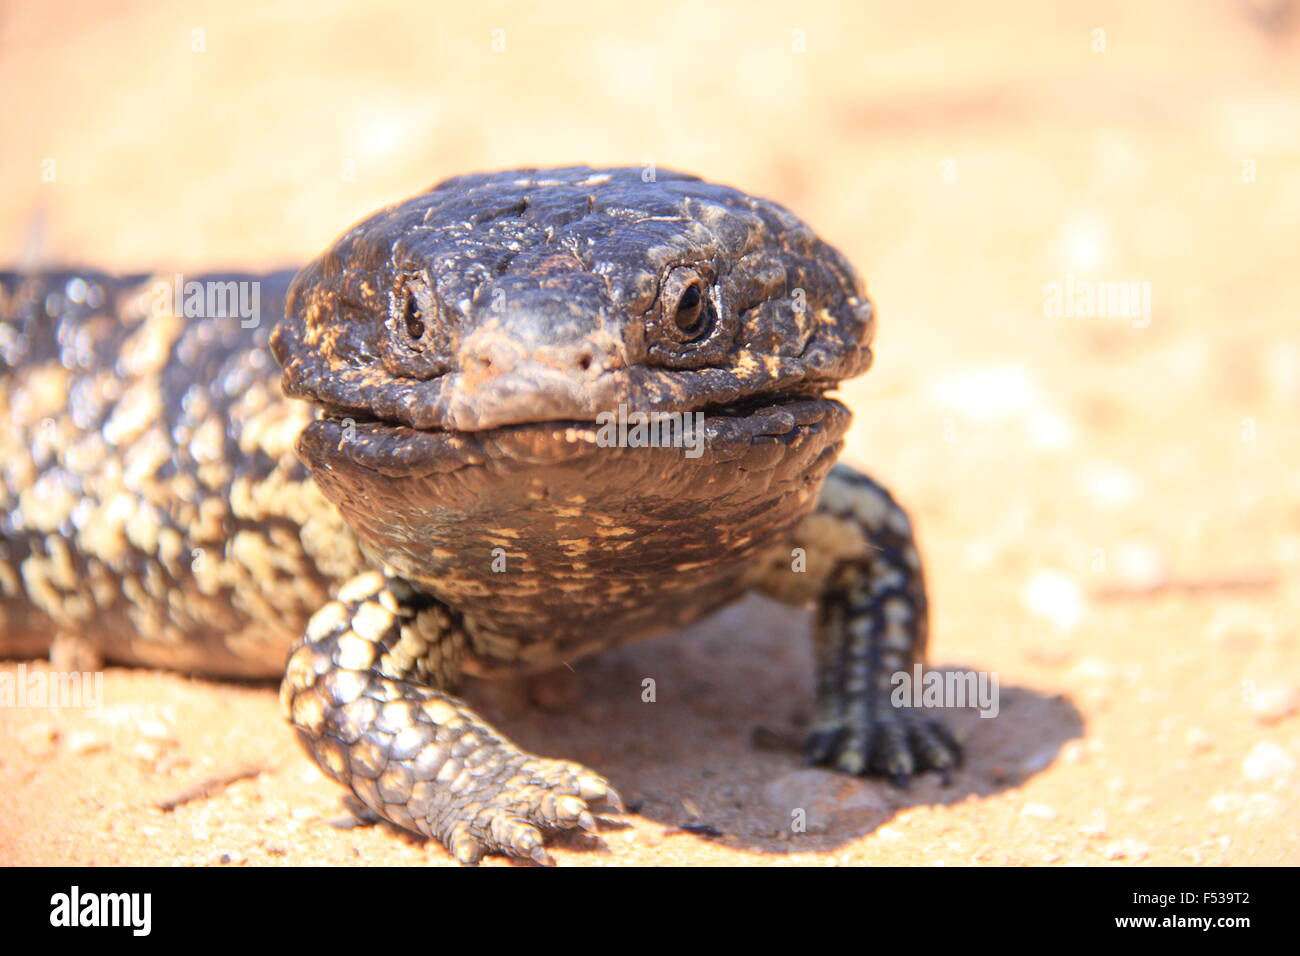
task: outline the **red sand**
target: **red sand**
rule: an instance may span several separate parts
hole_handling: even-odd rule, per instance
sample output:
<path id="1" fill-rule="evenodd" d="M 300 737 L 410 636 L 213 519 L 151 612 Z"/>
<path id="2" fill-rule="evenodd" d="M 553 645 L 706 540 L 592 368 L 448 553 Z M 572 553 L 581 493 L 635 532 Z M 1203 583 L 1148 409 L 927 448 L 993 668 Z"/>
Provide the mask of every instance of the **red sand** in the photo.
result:
<path id="1" fill-rule="evenodd" d="M 266 267 L 303 260 L 359 216 L 454 172 L 534 163 L 655 161 L 734 183 L 788 203 L 860 264 L 881 312 L 877 369 L 843 391 L 858 414 L 846 457 L 884 479 L 915 513 L 934 592 L 933 661 L 1000 674 L 1001 716 L 953 715 L 970 759 L 949 789 L 925 778 L 908 791 L 802 769 L 795 754 L 754 743 L 793 737 L 812 704 L 805 615 L 752 600 L 686 632 L 584 663 L 576 704 L 543 713 L 518 686 L 474 686 L 470 696 L 523 745 L 600 769 L 638 808 L 602 838 L 557 837 L 559 863 L 1299 864 L 1300 621 L 1300 347 L 1295 237 L 1300 215 L 1300 35 L 1258 14 L 1265 4 L 1002 4 L 988 20 L 962 6 L 874 4 L 857 14 L 812 4 L 702 13 L 693 3 L 639 7 L 622 22 L 594 2 L 561 19 L 484 3 L 447 15 L 411 8 L 273 5 L 242 15 L 214 2 L 183 12 L 127 2 L 70 13 L 50 6 L 8 7 L 0 17 L 1 261 L 91 262 L 110 268 Z M 19 707 L 0 710 L 0 863 L 450 863 L 442 849 L 383 828 L 335 830 L 339 791 L 302 757 L 277 710 L 275 690 L 110 668 L 102 715 Z M 1051 296 L 1071 281 L 1149 282 L 1150 311 L 1133 319 L 1057 316 Z M 205 781 L 251 768 L 259 772 L 167 813 L 155 805 Z M 809 809 L 809 833 L 791 833 L 791 806 Z M 642 678 L 657 679 L 658 703 L 640 702 Z M 709 824 L 718 838 L 676 829 Z"/>

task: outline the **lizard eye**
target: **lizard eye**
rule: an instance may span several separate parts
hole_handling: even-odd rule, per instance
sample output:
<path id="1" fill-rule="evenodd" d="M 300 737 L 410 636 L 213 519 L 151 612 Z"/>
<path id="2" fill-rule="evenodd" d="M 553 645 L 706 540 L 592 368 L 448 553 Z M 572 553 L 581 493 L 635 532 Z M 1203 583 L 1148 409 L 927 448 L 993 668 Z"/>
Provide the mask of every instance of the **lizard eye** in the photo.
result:
<path id="1" fill-rule="evenodd" d="M 685 288 L 677 302 L 674 318 L 674 322 L 677 328 L 688 341 L 697 338 L 706 330 L 707 318 L 703 307 L 704 300 L 698 285 L 692 284 Z"/>
<path id="2" fill-rule="evenodd" d="M 700 269 L 692 265 L 674 267 L 666 276 L 661 284 L 659 300 L 652 316 L 652 336 L 676 346 L 687 346 L 708 338 L 713 328 L 716 315 L 716 304 L 709 292 L 708 276 Z"/>
<path id="3" fill-rule="evenodd" d="M 394 374 L 419 379 L 428 379 L 444 373 L 451 368 L 451 329 L 444 309 L 439 306 L 431 288 L 419 277 L 407 277 L 392 290 L 386 321 L 387 334 L 382 342 L 382 354 L 386 367 Z"/>
<path id="4" fill-rule="evenodd" d="M 734 331 L 734 322 L 727 318 L 721 292 L 714 284 L 714 273 L 707 263 L 690 263 L 673 266 L 662 279 L 657 300 L 647 316 L 646 334 L 647 358 L 650 364 L 673 368 L 697 368 L 716 363 L 727 353 Z"/>
<path id="5" fill-rule="evenodd" d="M 426 329 L 419 304 L 414 295 L 407 293 L 404 318 L 406 330 L 412 341 L 419 341 L 424 337 Z"/>

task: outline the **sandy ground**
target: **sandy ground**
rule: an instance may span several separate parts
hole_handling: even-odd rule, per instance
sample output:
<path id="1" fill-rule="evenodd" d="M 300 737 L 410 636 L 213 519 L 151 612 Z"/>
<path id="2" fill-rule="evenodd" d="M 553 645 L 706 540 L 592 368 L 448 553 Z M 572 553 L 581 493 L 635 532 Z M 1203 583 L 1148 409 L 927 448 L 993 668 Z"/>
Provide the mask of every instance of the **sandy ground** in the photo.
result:
<path id="1" fill-rule="evenodd" d="M 683 633 L 582 663 L 541 709 L 523 685 L 474 685 L 468 696 L 526 747 L 580 760 L 608 775 L 636 809 L 600 838 L 557 837 L 561 864 L 1300 864 L 1300 428 L 1300 270 L 1300 31 L 1292 3 L 1260 3 L 998 4 L 985 16 L 963 4 L 871 4 L 854 13 L 808 2 L 699 10 L 694 3 L 661 3 L 618 18 L 605 3 L 571 4 L 565 16 L 479 3 L 440 13 L 424 6 L 267 4 L 238 15 L 217 4 L 0 5 L 0 262 L 93 262 L 114 269 L 274 266 L 302 261 L 359 216 L 456 171 L 540 163 L 657 163 L 696 171 L 787 202 L 860 265 L 883 317 L 876 369 L 842 391 L 857 413 L 846 456 L 890 484 L 916 515 L 933 585 L 935 664 L 1000 675 L 1000 715 L 952 714 L 969 759 L 949 788 L 924 778 L 909 791 L 803 769 L 790 748 L 811 711 L 808 616 L 753 599 Z M 450 864 L 442 849 L 383 828 L 337 830 L 338 792 L 299 753 L 269 685 L 239 685 L 109 668 L 101 711 L 0 708 L 0 863 Z M 1138 282 L 1135 312 L 1062 314 L 1053 299 L 1069 282 Z M 206 782 L 243 775 L 169 811 L 158 807 Z M 807 833 L 791 832 L 791 807 L 808 810 Z M 640 701 L 642 678 L 657 680 L 657 703 Z"/>

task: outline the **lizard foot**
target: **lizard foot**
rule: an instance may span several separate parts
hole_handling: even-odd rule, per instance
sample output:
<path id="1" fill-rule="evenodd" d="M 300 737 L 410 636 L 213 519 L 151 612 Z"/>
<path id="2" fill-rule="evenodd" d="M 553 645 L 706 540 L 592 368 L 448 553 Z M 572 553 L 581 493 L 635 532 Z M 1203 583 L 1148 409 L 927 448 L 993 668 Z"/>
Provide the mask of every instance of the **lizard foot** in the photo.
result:
<path id="1" fill-rule="evenodd" d="M 437 838 L 460 862 L 475 863 L 489 851 L 550 863 L 542 838 L 544 830 L 597 829 L 592 810 L 605 805 L 621 810 L 619 796 L 605 779 L 573 762 L 540 757 L 520 749 L 489 725 L 467 704 L 440 686 L 451 682 L 464 639 L 457 618 L 435 599 L 422 595 L 398 579 L 368 571 L 340 587 L 337 598 L 314 615 L 287 666 L 281 689 L 282 705 L 305 749 L 325 773 L 348 788 L 363 819 L 381 818 L 403 828 Z"/>
<path id="2" fill-rule="evenodd" d="M 807 739 L 806 750 L 811 763 L 827 765 L 853 775 L 881 775 L 889 777 L 897 786 L 906 787 L 914 774 L 927 770 L 937 771 L 945 785 L 949 782 L 952 771 L 960 765 L 962 757 L 960 746 L 944 724 L 920 710 L 886 705 L 864 720 L 854 723 L 846 721 L 817 727 Z"/>
<path id="3" fill-rule="evenodd" d="M 554 863 L 543 842 L 543 832 L 578 828 L 594 834 L 598 827 L 592 811 L 604 809 L 623 810 L 621 798 L 606 780 L 576 763 L 528 755 L 509 777 L 501 781 L 499 791 L 489 799 L 464 805 L 448 828 L 444 825 L 443 843 L 461 863 L 475 863 L 487 852 L 496 852 L 533 860 L 539 864 L 550 865 Z"/>

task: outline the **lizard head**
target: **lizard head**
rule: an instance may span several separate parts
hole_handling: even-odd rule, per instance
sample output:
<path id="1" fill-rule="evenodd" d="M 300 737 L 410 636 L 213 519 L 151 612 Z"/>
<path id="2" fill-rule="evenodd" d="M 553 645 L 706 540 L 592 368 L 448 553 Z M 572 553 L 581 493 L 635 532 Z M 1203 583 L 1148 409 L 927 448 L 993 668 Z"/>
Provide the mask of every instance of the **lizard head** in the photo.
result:
<path id="1" fill-rule="evenodd" d="M 790 212 L 771 202 L 685 175 L 661 171 L 648 183 L 639 169 L 596 170 L 585 167 L 472 175 L 452 179 L 363 220 L 296 276 L 272 343 L 287 393 L 311 401 L 320 413 L 298 437 L 298 452 L 372 555 L 453 604 L 510 631 L 527 631 L 541 602 L 557 602 L 554 618 L 607 625 L 613 605 L 634 616 L 664 613 L 619 597 L 646 588 L 679 592 L 678 613 L 725 600 L 740 589 L 745 563 L 810 509 L 848 426 L 848 409 L 823 393 L 869 366 L 873 311 L 847 261 Z M 637 416 L 681 416 L 677 448 L 636 432 Z M 540 574 L 482 576 L 489 545 Z M 631 427 L 610 443 L 601 419 L 618 415 Z M 639 631 L 652 621 L 628 618 L 622 625 Z"/>
<path id="2" fill-rule="evenodd" d="M 471 175 L 455 178 L 361 221 L 298 275 L 273 343 L 287 393 L 309 399 L 329 412 L 421 430 L 476 431 L 537 422 L 590 421 L 620 405 L 643 412 L 684 412 L 819 394 L 869 366 L 872 309 L 848 263 L 795 216 L 771 202 L 682 174 L 659 171 L 653 182 L 644 182 L 640 168 L 597 170 L 581 167 Z"/>

